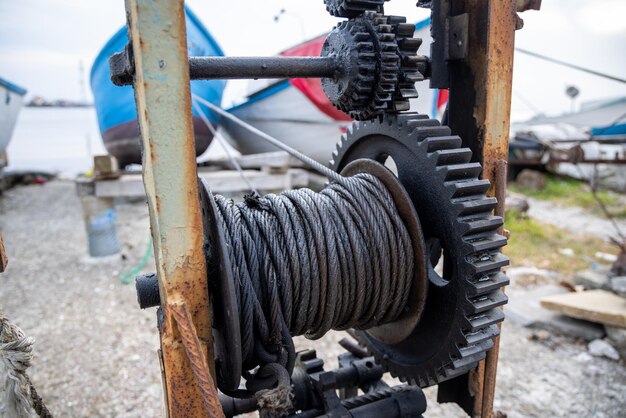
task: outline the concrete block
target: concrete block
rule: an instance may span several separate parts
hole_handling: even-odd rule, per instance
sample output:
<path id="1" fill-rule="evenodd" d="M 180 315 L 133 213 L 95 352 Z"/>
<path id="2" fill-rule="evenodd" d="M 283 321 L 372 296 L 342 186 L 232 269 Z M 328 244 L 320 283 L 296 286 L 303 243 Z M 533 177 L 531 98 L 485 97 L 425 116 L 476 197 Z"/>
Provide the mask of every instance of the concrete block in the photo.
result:
<path id="1" fill-rule="evenodd" d="M 603 290 L 588 290 L 581 292 L 576 292 L 547 296 L 541 299 L 541 305 L 546 308 L 556 312 L 561 313 L 574 318 L 605 324 L 626 327 L 626 298 L 621 297 L 611 292 Z"/>

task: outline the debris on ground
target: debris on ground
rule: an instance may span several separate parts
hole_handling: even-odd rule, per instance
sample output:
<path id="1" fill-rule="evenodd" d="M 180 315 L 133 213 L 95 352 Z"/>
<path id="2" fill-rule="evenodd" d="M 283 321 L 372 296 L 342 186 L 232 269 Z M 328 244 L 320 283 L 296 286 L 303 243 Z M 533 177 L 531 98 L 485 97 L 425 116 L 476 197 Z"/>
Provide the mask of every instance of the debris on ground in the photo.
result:
<path id="1" fill-rule="evenodd" d="M 626 328 L 616 327 L 608 325 L 605 325 L 605 329 L 608 340 L 611 344 L 619 353 L 621 358 L 626 359 Z"/>
<path id="2" fill-rule="evenodd" d="M 605 357 L 617 361 L 620 357 L 618 352 L 605 340 L 597 339 L 590 342 L 587 347 L 590 354 L 597 357 Z"/>
<path id="3" fill-rule="evenodd" d="M 626 276 L 615 276 L 617 277 L 612 277 L 610 280 L 610 289 L 615 293 L 623 297 L 626 297 Z"/>
<path id="4" fill-rule="evenodd" d="M 574 277 L 571 281 L 573 285 L 582 285 L 585 289 L 589 290 L 600 289 L 609 289 L 610 285 L 608 275 L 609 271 L 605 269 L 586 269 L 575 273 Z"/>
<path id="5" fill-rule="evenodd" d="M 56 174 L 42 171 L 24 170 L 8 170 L 0 172 L 0 194 L 7 190 L 19 185 L 26 185 L 37 184 L 41 185 L 56 178 Z"/>
<path id="6" fill-rule="evenodd" d="M 563 277 L 558 273 L 551 270 L 541 269 L 534 267 L 514 267 L 507 270 L 507 275 L 512 283 L 514 282 L 517 286 L 524 287 L 533 286 L 545 283 L 553 283 L 561 281 Z"/>
<path id="7" fill-rule="evenodd" d="M 515 184 L 519 187 L 528 190 L 540 190 L 544 189 L 546 182 L 546 178 L 545 174 L 534 170 L 526 169 L 521 171 L 518 175 L 515 180 Z"/>
<path id="8" fill-rule="evenodd" d="M 507 192 L 505 203 L 505 211 L 514 210 L 521 214 L 525 214 L 529 209 L 529 205 L 528 201 L 522 194 L 510 192 Z"/>

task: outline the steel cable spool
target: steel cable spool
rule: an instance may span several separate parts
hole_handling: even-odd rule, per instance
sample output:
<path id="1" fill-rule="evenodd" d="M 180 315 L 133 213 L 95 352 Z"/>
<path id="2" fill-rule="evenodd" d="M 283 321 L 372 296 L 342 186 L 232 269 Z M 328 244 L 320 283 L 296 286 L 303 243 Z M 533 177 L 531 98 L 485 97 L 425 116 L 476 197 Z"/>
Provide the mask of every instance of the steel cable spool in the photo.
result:
<path id="1" fill-rule="evenodd" d="M 426 296 L 426 259 L 420 223 L 408 195 L 396 178 L 388 169 L 373 161 L 361 160 L 352 163 L 342 171 L 344 181 L 332 183 L 318 194 L 306 189 L 261 197 L 248 195 L 244 202 L 236 204 L 220 196 L 213 196 L 205 182 L 201 180 L 200 195 L 205 232 L 207 260 L 215 318 L 215 345 L 218 385 L 223 392 L 241 397 L 275 386 L 281 378 L 275 366 L 280 365 L 289 377 L 295 358 L 291 336 L 303 335 L 313 339 L 323 336 L 329 329 L 367 329 L 370 334 L 384 342 L 407 336 L 418 321 Z M 247 381 L 248 391 L 238 390 L 242 375 Z"/>

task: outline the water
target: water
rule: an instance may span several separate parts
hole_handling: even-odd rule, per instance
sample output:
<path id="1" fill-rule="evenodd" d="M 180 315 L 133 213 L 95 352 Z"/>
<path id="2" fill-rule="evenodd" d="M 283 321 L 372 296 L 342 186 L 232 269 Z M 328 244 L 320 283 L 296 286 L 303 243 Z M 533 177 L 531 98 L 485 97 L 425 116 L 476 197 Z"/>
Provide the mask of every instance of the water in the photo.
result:
<path id="1" fill-rule="evenodd" d="M 9 159 L 9 169 L 25 169 L 40 170 L 58 173 L 61 177 L 70 178 L 91 168 L 93 164 L 93 155 L 106 154 L 100 135 L 94 108 L 30 108 L 24 107 L 21 111 L 10 143 L 7 151 Z"/>
<path id="2" fill-rule="evenodd" d="M 63 178 L 73 178 L 77 175 L 85 172 L 93 166 L 93 156 L 106 154 L 101 138 L 97 122 L 95 108 L 32 108 L 24 107 L 20 112 L 14 132 L 7 151 L 9 159 L 9 169 L 18 169 L 39 170 L 56 173 Z M 199 161 L 217 158 L 223 158 L 227 155 L 216 139 L 203 155 L 199 157 Z M 227 145 L 234 155 L 239 154 Z"/>

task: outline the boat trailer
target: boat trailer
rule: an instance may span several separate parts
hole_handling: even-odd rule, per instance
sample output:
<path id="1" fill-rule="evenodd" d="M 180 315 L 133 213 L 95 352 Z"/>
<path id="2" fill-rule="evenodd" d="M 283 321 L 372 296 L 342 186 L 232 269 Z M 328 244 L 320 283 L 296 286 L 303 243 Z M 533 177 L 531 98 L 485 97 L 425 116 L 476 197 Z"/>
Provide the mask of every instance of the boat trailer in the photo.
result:
<path id="1" fill-rule="evenodd" d="M 523 24 L 516 12 L 540 8 L 537 0 L 420 0 L 417 6 L 431 8 L 433 46 L 429 58 L 418 53 L 421 40 L 413 38 L 414 26 L 401 17 L 384 15 L 384 0 L 325 0 L 327 11 L 341 19 L 326 40 L 321 57 L 188 57 L 183 2 L 166 0 L 126 0 L 130 43 L 125 51 L 110 58 L 112 81 L 134 86 L 143 147 L 143 181 L 148 202 L 157 272 L 136 279 L 140 307 L 156 307 L 161 343 L 159 350 L 167 415 L 174 417 L 231 416 L 258 410 L 262 416 L 328 417 L 419 417 L 427 407 L 422 388 L 438 384 L 438 402 L 456 402 L 471 416 L 492 417 L 504 287 L 509 282 L 502 270 L 509 261 L 499 252 L 506 241 L 503 220 L 506 182 L 514 34 Z M 284 78 L 319 77 L 330 101 L 356 121 L 339 142 L 329 169 L 280 144 L 275 144 L 330 180 L 321 193 L 297 190 L 278 195 L 251 195 L 237 205 L 213 194 L 210 181 L 198 179 L 191 116 L 192 99 L 189 79 Z M 319 339 L 329 328 L 346 329 L 353 339 L 343 339 L 338 369 L 327 372 L 313 350 L 294 352 L 292 338 L 297 334 Z M 449 103 L 443 123 L 410 111 L 409 100 L 416 97 L 415 82 L 428 82 L 431 88 L 450 89 Z M 390 387 L 381 379 L 387 371 L 408 384 Z M 395 164 L 395 173 L 381 165 L 391 159 Z M 219 108 L 211 108 L 223 118 L 234 118 Z M 382 234 L 377 239 L 370 234 L 374 229 Z"/>

